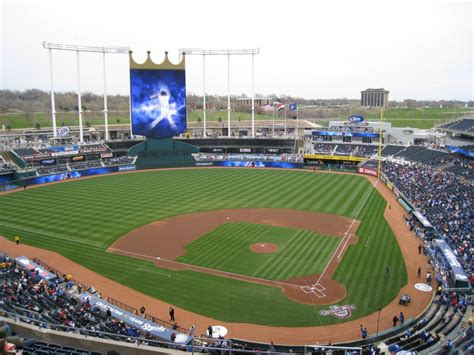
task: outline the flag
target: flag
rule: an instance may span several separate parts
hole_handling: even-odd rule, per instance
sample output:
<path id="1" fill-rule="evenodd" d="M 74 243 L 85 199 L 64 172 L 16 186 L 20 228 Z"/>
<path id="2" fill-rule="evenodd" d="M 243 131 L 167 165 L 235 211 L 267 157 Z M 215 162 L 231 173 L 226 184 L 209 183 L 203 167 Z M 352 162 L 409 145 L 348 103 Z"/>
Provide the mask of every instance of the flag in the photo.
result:
<path id="1" fill-rule="evenodd" d="M 285 105 L 281 103 L 280 103 L 276 105 L 277 110 L 279 111 L 283 111 L 285 109 Z"/>
<path id="2" fill-rule="evenodd" d="M 271 111 L 273 110 L 273 106 L 269 104 L 268 104 L 264 106 L 263 109 L 265 111 Z"/>
<path id="3" fill-rule="evenodd" d="M 292 111 L 296 111 L 298 107 L 297 103 L 295 101 L 294 103 L 290 103 L 289 106 L 289 110 Z"/>

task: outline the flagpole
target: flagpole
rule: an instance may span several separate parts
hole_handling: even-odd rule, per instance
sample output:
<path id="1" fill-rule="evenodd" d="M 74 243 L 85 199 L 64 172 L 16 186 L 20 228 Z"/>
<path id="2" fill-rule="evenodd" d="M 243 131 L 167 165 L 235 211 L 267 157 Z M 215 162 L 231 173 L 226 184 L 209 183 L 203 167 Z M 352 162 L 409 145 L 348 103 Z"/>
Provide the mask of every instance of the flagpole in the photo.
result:
<path id="1" fill-rule="evenodd" d="M 272 137 L 274 137 L 275 129 L 275 107 L 273 101 L 272 102 L 272 108 L 273 114 L 272 129 Z"/>
<path id="2" fill-rule="evenodd" d="M 285 100 L 284 103 L 284 128 L 285 138 L 287 135 L 287 111 L 286 106 L 287 104 L 287 100 Z"/>
<path id="3" fill-rule="evenodd" d="M 298 125 L 299 113 L 298 115 L 299 108 L 299 104 L 297 99 L 296 103 L 297 107 L 296 105 L 296 137 L 300 136 L 299 135 L 298 130 Z"/>

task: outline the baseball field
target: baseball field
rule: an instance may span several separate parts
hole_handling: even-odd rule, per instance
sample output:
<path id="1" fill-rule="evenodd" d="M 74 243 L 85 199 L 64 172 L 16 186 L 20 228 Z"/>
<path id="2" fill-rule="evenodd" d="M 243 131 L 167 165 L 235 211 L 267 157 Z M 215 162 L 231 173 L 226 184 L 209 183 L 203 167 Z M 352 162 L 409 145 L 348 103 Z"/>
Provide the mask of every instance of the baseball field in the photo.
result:
<path id="1" fill-rule="evenodd" d="M 398 243 L 384 216 L 386 201 L 365 177 L 351 175 L 314 173 L 301 171 L 242 169 L 177 169 L 112 175 L 43 186 L 0 196 L 0 234 L 11 240 L 19 234 L 23 243 L 54 251 L 104 276 L 150 296 L 184 309 L 225 322 L 244 323 L 279 326 L 314 326 L 340 323 L 370 314 L 390 303 L 407 282 L 406 268 Z M 350 319 L 343 319 L 322 314 L 331 303 L 353 306 Z M 285 291 L 285 287 L 291 287 L 305 293 L 307 299 L 301 299 Z M 342 290 L 336 300 L 330 297 L 331 282 Z M 327 290 L 312 290 L 311 284 L 327 285 Z"/>

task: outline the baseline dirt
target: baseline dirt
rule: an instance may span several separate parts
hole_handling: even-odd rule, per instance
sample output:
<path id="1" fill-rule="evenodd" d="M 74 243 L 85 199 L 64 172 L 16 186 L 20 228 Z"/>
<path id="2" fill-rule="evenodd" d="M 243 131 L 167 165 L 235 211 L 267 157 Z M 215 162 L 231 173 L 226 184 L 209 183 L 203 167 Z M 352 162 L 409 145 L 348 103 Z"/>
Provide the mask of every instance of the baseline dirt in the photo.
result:
<path id="1" fill-rule="evenodd" d="M 337 267 L 347 246 L 354 244 L 359 240 L 354 234 L 361 222 L 345 217 L 336 215 L 286 209 L 260 208 L 262 209 L 248 209 L 222 210 L 185 214 L 159 221 L 140 227 L 117 240 L 107 251 L 128 256 L 151 260 L 159 267 L 174 270 L 191 270 L 224 277 L 230 277 L 243 281 L 281 288 L 284 294 L 291 299 L 301 303 L 323 305 L 336 303 L 347 295 L 344 286 L 331 279 L 332 275 Z M 332 258 L 327 266 L 323 276 L 319 274 L 286 280 L 272 281 L 178 262 L 174 260 L 185 253 L 185 246 L 191 242 L 214 230 L 221 225 L 230 222 L 246 222 L 310 230 L 322 235 L 333 237 L 343 237 L 336 251 L 338 258 Z M 310 288 L 315 284 L 322 284 L 325 291 L 318 291 Z"/>
<path id="2" fill-rule="evenodd" d="M 270 243 L 254 243 L 256 244 L 252 244 L 249 248 L 249 250 L 255 253 L 262 254 L 268 254 L 276 252 L 278 250 L 278 246 L 274 244 Z"/>
<path id="3" fill-rule="evenodd" d="M 413 232 L 409 231 L 403 220 L 404 210 L 398 203 L 393 193 L 380 180 L 376 185 L 376 190 L 387 200 L 387 206 L 384 213 L 385 218 L 391 227 L 399 244 L 406 265 L 409 283 L 400 290 L 398 294 L 380 313 L 375 312 L 367 316 L 340 324 L 309 327 L 288 327 L 266 326 L 244 323 L 231 323 L 219 321 L 175 306 L 175 315 L 180 326 L 190 327 L 193 323 L 196 327 L 196 334 L 205 334 L 208 326 L 218 324 L 224 326 L 229 330 L 228 337 L 252 340 L 258 342 L 268 342 L 273 341 L 277 344 L 295 345 L 320 343 L 327 344 L 330 340 L 334 344 L 360 339 L 360 323 L 367 327 L 369 336 L 374 335 L 378 327 L 379 332 L 392 328 L 392 317 L 402 311 L 407 319 L 414 318 L 420 315 L 429 304 L 432 298 L 432 293 L 417 291 L 413 286 L 422 280 L 417 277 L 418 266 L 429 271 L 428 258 L 422 254 L 418 254 L 417 249 L 419 243 Z M 18 246 L 14 243 L 0 236 L 0 250 L 16 257 L 22 255 L 32 258 L 36 257 L 43 260 L 53 267 L 64 272 L 71 272 L 74 278 L 83 284 L 92 285 L 104 296 L 110 296 L 133 307 L 139 309 L 143 304 L 150 314 L 167 319 L 169 304 L 122 285 L 84 267 L 54 252 L 22 244 Z M 408 293 L 412 298 L 412 302 L 407 307 L 398 305 L 399 297 L 404 293 Z M 365 177 L 372 185 L 378 180 L 374 177 L 357 174 L 350 174 Z M 324 174 L 337 172 L 307 171 L 307 173 Z M 126 172 L 117 174 L 144 173 L 148 171 Z M 0 194 L 15 193 L 21 190 L 14 190 L 0 193 Z M 50 183 L 70 183 L 68 181 Z M 208 168 L 193 168 L 197 169 L 210 169 Z M 92 176 L 84 178 L 97 178 Z"/>

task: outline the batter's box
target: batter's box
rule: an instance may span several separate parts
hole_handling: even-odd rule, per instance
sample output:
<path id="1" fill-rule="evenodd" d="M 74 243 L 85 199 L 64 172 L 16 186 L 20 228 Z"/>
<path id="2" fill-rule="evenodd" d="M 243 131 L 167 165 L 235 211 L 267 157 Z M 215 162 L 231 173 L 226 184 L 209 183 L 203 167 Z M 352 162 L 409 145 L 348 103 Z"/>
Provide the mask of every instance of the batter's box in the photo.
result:
<path id="1" fill-rule="evenodd" d="M 315 284 L 311 286 L 319 291 L 322 291 L 327 289 L 323 286 L 324 285 L 317 283 L 319 284 Z"/>
<path id="2" fill-rule="evenodd" d="M 300 286 L 300 289 L 307 294 L 313 294 L 320 298 L 324 297 L 327 295 L 322 291 L 326 289 L 321 285 L 319 284 L 314 284 L 316 285 L 308 286 Z"/>

